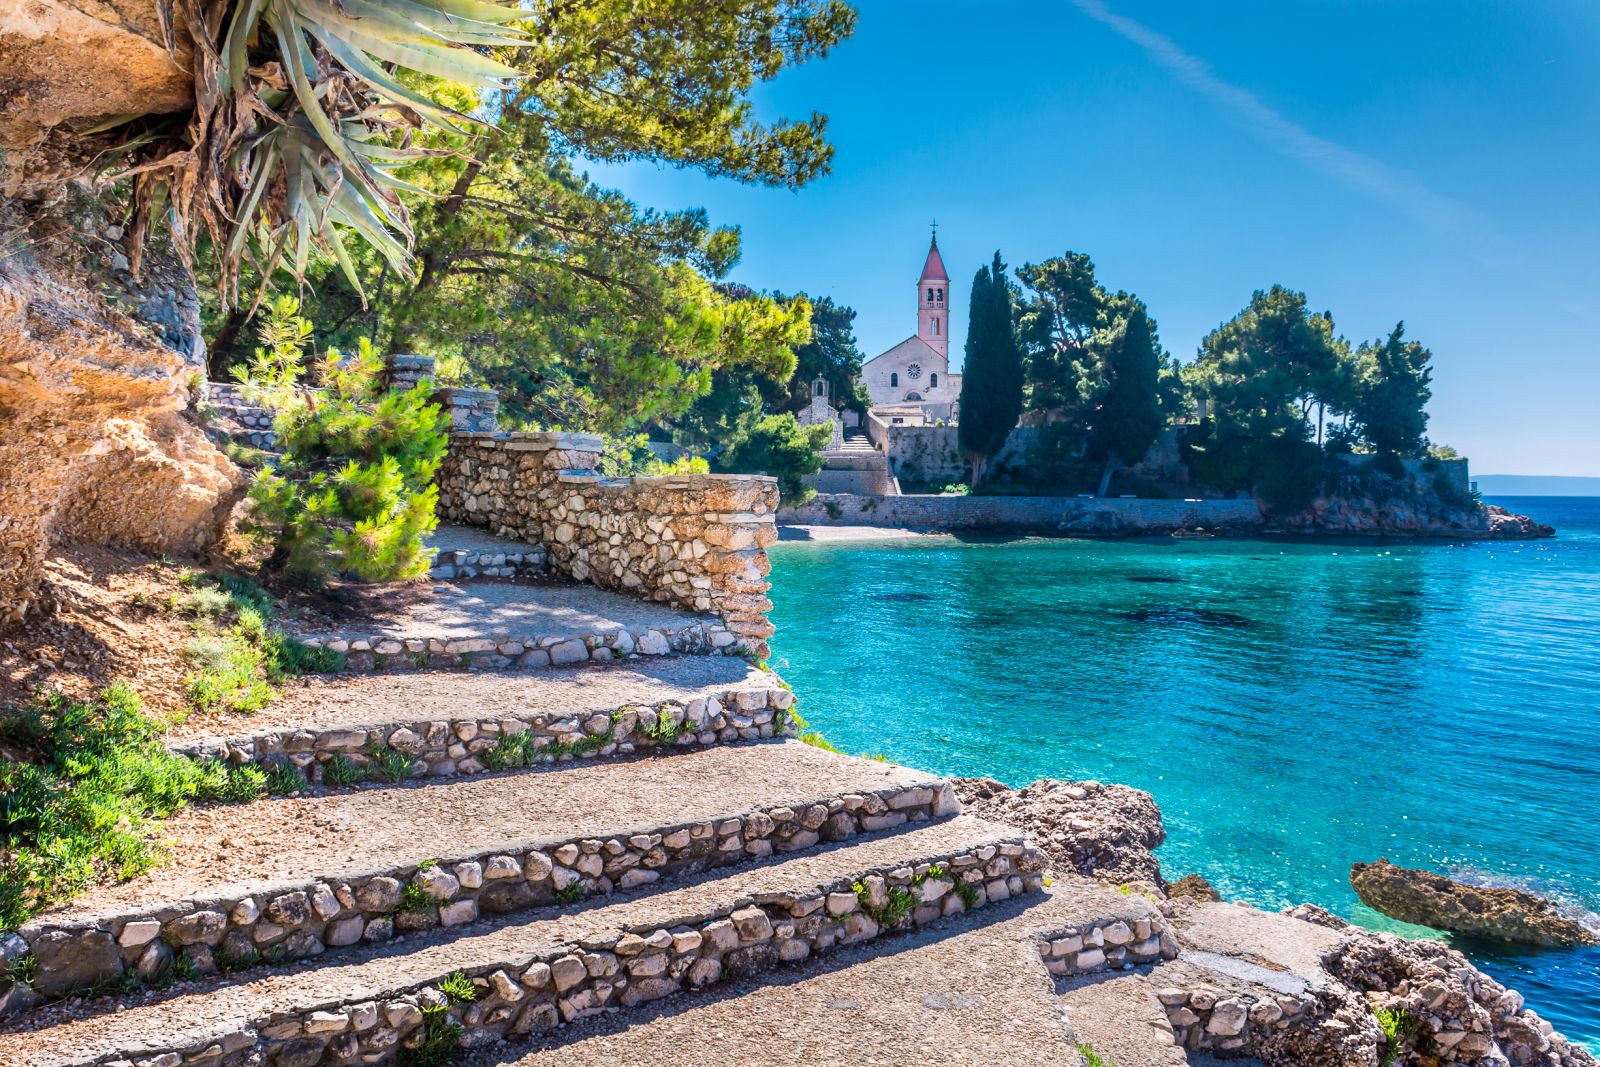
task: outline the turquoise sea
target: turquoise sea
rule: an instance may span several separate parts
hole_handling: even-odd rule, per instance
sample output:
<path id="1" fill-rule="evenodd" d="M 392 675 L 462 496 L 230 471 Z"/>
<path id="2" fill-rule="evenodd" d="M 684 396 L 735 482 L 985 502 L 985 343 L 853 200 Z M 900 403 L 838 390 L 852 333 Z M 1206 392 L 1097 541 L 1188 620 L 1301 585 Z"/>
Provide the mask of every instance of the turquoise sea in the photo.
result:
<path id="1" fill-rule="evenodd" d="M 844 751 L 885 753 L 891 760 L 950 774 L 991 776 L 1017 786 L 1046 776 L 1124 782 L 1154 794 L 1169 836 L 1159 855 L 1169 878 L 1198 870 L 1228 897 L 1275 909 L 1309 900 L 1368 926 L 1421 934 L 1361 906 L 1347 882 L 1350 863 L 1373 859 L 1520 884 L 1600 912 L 1600 499 L 1506 498 L 1494 501 L 1557 526 L 1557 540 L 1521 543 L 1330 543 L 1164 540 L 1144 542 L 930 538 L 847 544 L 781 543 L 773 547 L 774 663 L 799 693 L 806 717 Z M 1464 951 L 1565 1033 L 1600 1050 L 1600 950 L 1521 950 L 1457 941 Z"/>

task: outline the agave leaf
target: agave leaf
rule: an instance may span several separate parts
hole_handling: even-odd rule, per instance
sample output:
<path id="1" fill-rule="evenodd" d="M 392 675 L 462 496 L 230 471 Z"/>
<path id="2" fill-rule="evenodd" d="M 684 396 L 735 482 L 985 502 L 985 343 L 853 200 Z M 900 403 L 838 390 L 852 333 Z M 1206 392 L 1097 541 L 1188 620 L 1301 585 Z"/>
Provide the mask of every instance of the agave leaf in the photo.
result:
<path id="1" fill-rule="evenodd" d="M 236 11 L 223 47 L 223 73 L 227 80 L 230 92 L 237 94 L 243 90 L 249 67 L 247 51 L 249 44 L 257 37 L 257 28 L 268 0 L 245 0 Z"/>
<path id="2" fill-rule="evenodd" d="M 513 46 L 525 44 L 529 38 L 523 33 L 490 23 L 453 17 L 430 6 L 405 0 L 299 0 L 293 0 L 302 19 L 332 26 L 337 25 L 371 37 L 396 40 L 421 45 L 503 44 Z"/>
<path id="3" fill-rule="evenodd" d="M 520 9 L 514 4 L 509 6 L 484 0 L 423 0 L 428 6 L 439 9 L 452 16 L 489 23 L 509 23 L 528 18 L 528 13 Z"/>
<path id="4" fill-rule="evenodd" d="M 481 120 L 436 103 L 419 93 L 406 87 L 370 59 L 366 54 L 330 32 L 320 24 L 313 23 L 308 27 L 317 40 L 349 71 L 368 85 L 381 97 L 412 108 L 448 132 L 464 135 L 468 132 L 455 124 L 454 120 L 482 126 Z"/>
<path id="5" fill-rule="evenodd" d="M 330 225 L 326 228 L 325 235 L 342 272 L 360 299 L 363 309 L 367 305 L 365 293 L 354 264 L 345 246 L 338 227 Z"/>
<path id="6" fill-rule="evenodd" d="M 353 46 L 361 49 L 378 59 L 393 62 L 419 72 L 452 81 L 462 82 L 488 88 L 498 86 L 521 76 L 518 71 L 469 49 L 433 45 L 425 47 L 378 39 L 354 30 L 348 30 L 338 34 Z"/>

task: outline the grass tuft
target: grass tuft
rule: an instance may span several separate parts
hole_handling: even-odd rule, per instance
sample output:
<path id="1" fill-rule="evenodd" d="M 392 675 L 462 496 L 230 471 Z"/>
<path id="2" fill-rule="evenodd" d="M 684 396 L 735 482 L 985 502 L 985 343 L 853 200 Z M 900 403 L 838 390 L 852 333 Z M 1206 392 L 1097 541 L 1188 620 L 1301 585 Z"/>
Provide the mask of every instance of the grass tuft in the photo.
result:
<path id="1" fill-rule="evenodd" d="M 343 753 L 338 753 L 322 764 L 322 779 L 325 784 L 337 787 L 348 787 L 357 785 L 366 780 L 366 772 Z"/>
<path id="2" fill-rule="evenodd" d="M 272 626 L 273 598 L 260 584 L 246 577 L 226 572 L 210 574 L 190 573 L 179 579 L 187 592 L 168 603 L 171 612 L 193 618 L 194 637 L 185 645 L 184 656 L 189 670 L 183 683 L 190 705 L 198 711 L 249 713 L 261 709 L 275 694 L 274 687 L 286 679 L 308 673 L 337 671 L 343 666 L 344 656 L 300 642 Z"/>

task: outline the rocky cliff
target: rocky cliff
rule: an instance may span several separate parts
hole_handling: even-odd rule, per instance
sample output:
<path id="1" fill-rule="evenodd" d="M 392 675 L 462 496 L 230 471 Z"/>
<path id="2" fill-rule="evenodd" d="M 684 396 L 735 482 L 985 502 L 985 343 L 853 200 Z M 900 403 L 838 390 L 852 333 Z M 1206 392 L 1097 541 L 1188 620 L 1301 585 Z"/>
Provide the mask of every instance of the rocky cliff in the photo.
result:
<path id="1" fill-rule="evenodd" d="M 132 278 L 123 229 L 105 211 L 106 191 L 96 185 L 96 155 L 116 137 L 83 138 L 77 132 L 118 113 L 180 111 L 192 98 L 187 39 L 168 52 L 152 0 L 23 0 L 0 6 L 0 628 L 18 622 L 33 601 L 42 560 L 56 543 L 120 544 L 162 552 L 200 549 L 216 538 L 242 482 L 237 470 L 183 417 L 191 377 L 205 368 L 195 293 L 190 279 L 152 250 L 143 278 Z"/>
<path id="2" fill-rule="evenodd" d="M 125 545 L 160 552 L 187 552 L 203 548 L 217 537 L 243 484 L 239 471 L 183 415 L 199 348 L 196 305 L 181 276 L 150 274 L 140 288 L 150 296 L 142 305 L 157 322 L 141 322 L 110 305 L 100 292 L 85 287 L 91 268 L 81 255 L 52 259 L 29 250 L 0 260 L 0 628 L 20 621 L 33 600 L 42 562 L 53 545 L 64 542 Z M 183 352 L 164 341 L 183 343 Z"/>

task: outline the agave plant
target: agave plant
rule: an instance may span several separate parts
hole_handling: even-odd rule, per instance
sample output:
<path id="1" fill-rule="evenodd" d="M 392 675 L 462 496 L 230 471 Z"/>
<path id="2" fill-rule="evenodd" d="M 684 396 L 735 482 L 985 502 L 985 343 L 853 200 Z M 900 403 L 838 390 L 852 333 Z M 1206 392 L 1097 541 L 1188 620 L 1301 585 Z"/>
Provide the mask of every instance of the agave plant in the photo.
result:
<path id="1" fill-rule="evenodd" d="M 515 23 L 523 13 L 496 0 L 157 0 L 169 50 L 177 58 L 179 20 L 192 39 L 195 104 L 189 116 L 159 123 L 117 149 L 118 176 L 133 179 L 132 260 L 137 271 L 139 250 L 153 220 L 164 221 L 188 265 L 202 231 L 213 244 L 223 299 L 237 301 L 240 266 L 248 260 L 256 265 L 265 286 L 280 268 L 302 280 L 314 249 L 333 256 L 359 294 L 362 290 L 346 243 L 352 236 L 373 246 L 394 269 L 409 275 L 410 220 L 402 192 L 423 192 L 396 175 L 397 168 L 434 153 L 412 141 L 425 124 L 460 134 L 483 121 L 437 103 L 403 82 L 401 68 L 486 90 L 505 87 L 518 73 L 489 53 L 530 43 Z"/>

